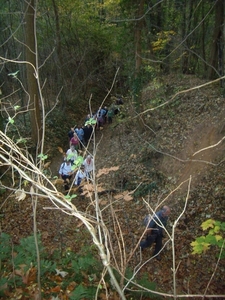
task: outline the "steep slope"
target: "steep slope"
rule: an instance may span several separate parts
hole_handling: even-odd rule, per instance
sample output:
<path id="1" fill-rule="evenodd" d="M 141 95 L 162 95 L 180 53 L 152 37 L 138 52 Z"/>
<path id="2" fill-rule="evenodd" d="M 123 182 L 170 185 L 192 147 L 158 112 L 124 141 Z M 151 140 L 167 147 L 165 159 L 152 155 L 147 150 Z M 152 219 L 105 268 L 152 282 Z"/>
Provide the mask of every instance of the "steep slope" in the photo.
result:
<path id="1" fill-rule="evenodd" d="M 217 267 L 217 260 L 218 248 L 213 248 L 200 257 L 191 254 L 190 244 L 197 236 L 202 235 L 200 224 L 209 217 L 224 221 L 225 193 L 224 150 L 225 119 L 224 121 L 225 103 L 218 84 L 207 85 L 203 87 L 195 88 L 206 84 L 203 80 L 190 76 L 168 76 L 152 82 L 143 90 L 141 107 L 136 105 L 141 114 L 138 115 L 134 108 L 136 102 L 125 97 L 120 116 L 114 117 L 112 124 L 106 124 L 103 129 L 96 132 L 96 169 L 119 166 L 119 170 L 105 175 L 102 181 L 106 189 L 121 191 L 134 191 L 133 200 L 115 199 L 111 193 L 100 195 L 100 203 L 109 228 L 115 251 L 114 255 L 120 264 L 121 253 L 115 237 L 119 235 L 113 222 L 109 202 L 113 208 L 121 229 L 124 242 L 124 251 L 126 258 L 128 267 L 133 270 L 142 263 L 140 270 L 137 277 L 141 277 L 143 272 L 148 272 L 148 280 L 157 283 L 157 290 L 172 293 L 173 284 L 171 243 L 164 249 L 161 262 L 151 260 L 152 249 L 146 250 L 141 258 L 138 249 L 138 242 L 143 232 L 142 219 L 148 211 L 148 204 L 154 209 L 164 203 L 172 207 L 168 230 L 171 235 L 173 223 L 179 218 L 175 231 L 175 247 L 177 275 L 177 293 L 186 294 L 204 294 L 207 285 L 210 281 L 207 293 L 216 295 L 224 294 L 225 286 L 224 280 L 225 268 L 224 260 L 220 261 Z M 77 220 L 57 210 L 43 210 L 50 205 L 47 200 L 43 199 L 38 203 L 38 229 L 42 234 L 43 243 L 51 253 L 58 248 L 64 249 L 69 248 L 76 252 L 81 251 L 81 246 L 89 245 L 90 237 Z M 2 230 L 11 234 L 16 242 L 22 237 L 32 233 L 33 228 L 32 215 L 32 204 L 28 201 L 6 201 L 2 197 Z M 61 146 L 65 151 L 68 146 L 66 142 L 56 143 L 54 139 L 48 139 L 48 145 L 52 159 L 51 169 L 52 177 L 56 175 L 62 159 L 62 154 L 58 152 L 57 146 Z M 93 212 L 93 206 L 89 200 L 77 197 L 73 201 L 79 209 L 90 216 Z M 82 239 L 78 243 L 76 239 L 79 231 L 82 235 Z M 92 151 L 93 144 L 88 150 Z M 131 254 L 136 246 L 136 250 Z"/>
<path id="2" fill-rule="evenodd" d="M 177 218 L 179 218 L 176 228 L 175 241 L 175 247 L 177 263 L 179 267 L 177 271 L 178 278 L 178 292 L 184 293 L 204 293 L 206 287 L 216 266 L 218 249 L 214 248 L 200 257 L 191 255 L 190 243 L 198 236 L 203 234 L 200 227 L 201 223 L 210 217 L 224 222 L 225 193 L 224 184 L 225 179 L 224 166 L 224 124 L 225 103 L 218 83 L 196 89 L 196 86 L 203 86 L 205 82 L 190 76 L 185 76 L 181 78 L 174 78 L 170 76 L 149 85 L 143 93 L 142 102 L 143 111 L 148 110 L 138 118 L 128 100 L 122 109 L 125 118 L 114 119 L 113 124 L 105 127 L 101 132 L 97 132 L 99 143 L 96 161 L 98 168 L 119 165 L 121 170 L 115 175 L 110 175 L 105 181 L 109 187 L 135 190 L 133 203 L 123 204 L 131 221 L 126 224 L 137 241 L 143 229 L 140 225 L 144 215 L 148 210 L 146 202 L 154 209 L 163 202 L 171 206 L 172 210 L 170 227 Z M 142 270 L 149 273 L 149 279 L 157 282 L 162 289 L 169 290 L 172 286 L 172 276 L 169 271 L 172 265 L 171 249 L 168 247 L 163 261 L 160 266 L 151 262 L 145 265 Z M 224 277 L 225 263 L 223 259 L 220 263 L 210 284 L 207 292 L 216 295 L 225 293 Z M 143 255 L 146 260 L 151 256 L 151 250 Z M 170 89 L 170 95 L 165 87 L 169 85 Z M 185 89 L 189 91 L 178 94 Z M 172 99 L 167 105 L 162 105 Z M 153 108 L 160 105 L 157 109 Z"/>

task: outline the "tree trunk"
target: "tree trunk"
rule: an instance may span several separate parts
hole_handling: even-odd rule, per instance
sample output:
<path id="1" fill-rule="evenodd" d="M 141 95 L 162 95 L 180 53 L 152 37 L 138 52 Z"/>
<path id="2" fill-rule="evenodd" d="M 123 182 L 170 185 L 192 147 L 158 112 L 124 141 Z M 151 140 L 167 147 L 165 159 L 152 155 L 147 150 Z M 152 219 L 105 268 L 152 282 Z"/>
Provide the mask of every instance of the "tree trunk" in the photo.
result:
<path id="1" fill-rule="evenodd" d="M 141 55 L 142 51 L 141 35 L 143 26 L 143 20 L 142 18 L 144 14 L 144 4 L 145 0 L 141 0 L 139 6 L 138 12 L 137 14 L 137 18 L 135 32 L 135 74 L 137 75 L 139 72 L 141 67 L 142 61 Z M 142 19 L 139 19 L 140 18 Z"/>
<path id="2" fill-rule="evenodd" d="M 38 74 L 36 63 L 36 57 L 37 55 L 35 37 L 36 34 L 35 29 L 35 0 L 31 0 L 27 4 L 25 14 L 25 25 L 26 47 L 26 59 L 27 63 L 26 67 L 27 73 L 27 86 L 29 97 L 29 104 L 31 123 L 31 131 L 32 129 L 31 135 L 34 145 L 38 151 L 41 141 L 41 119 L 39 103 L 39 98 L 38 85 L 37 80 L 39 79 L 35 76 Z"/>
<path id="3" fill-rule="evenodd" d="M 219 52 L 222 48 L 221 47 L 224 43 L 223 33 L 224 19 L 224 0 L 218 0 L 215 5 L 215 22 L 214 31 L 212 39 L 212 43 L 210 59 L 210 66 L 211 66 L 208 71 L 208 78 L 210 79 L 214 79 L 221 75 L 219 71 L 219 66 L 218 68 L 220 58 L 219 56 Z M 223 53 L 220 53 L 220 57 L 222 55 L 223 57 Z"/>

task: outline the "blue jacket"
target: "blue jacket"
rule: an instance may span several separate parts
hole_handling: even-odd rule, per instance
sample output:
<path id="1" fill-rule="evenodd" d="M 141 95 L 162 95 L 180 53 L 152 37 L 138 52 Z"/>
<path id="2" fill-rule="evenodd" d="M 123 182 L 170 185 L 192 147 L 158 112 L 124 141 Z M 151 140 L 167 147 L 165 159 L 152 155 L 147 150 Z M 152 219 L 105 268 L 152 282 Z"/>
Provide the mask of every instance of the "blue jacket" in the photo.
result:
<path id="1" fill-rule="evenodd" d="M 163 210 L 159 210 L 161 211 L 156 212 L 155 216 L 153 218 L 150 222 L 148 226 L 148 228 L 154 228 L 159 230 L 153 230 L 152 233 L 153 234 L 163 235 L 163 226 L 165 227 L 167 224 L 168 216 L 163 216 Z"/>

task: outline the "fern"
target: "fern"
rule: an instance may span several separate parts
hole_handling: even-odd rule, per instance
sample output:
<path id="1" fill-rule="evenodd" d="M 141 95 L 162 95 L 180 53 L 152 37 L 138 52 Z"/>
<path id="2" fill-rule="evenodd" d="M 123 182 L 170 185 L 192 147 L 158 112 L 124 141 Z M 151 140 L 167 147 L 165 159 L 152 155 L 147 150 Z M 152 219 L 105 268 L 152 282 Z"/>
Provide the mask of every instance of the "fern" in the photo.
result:
<path id="1" fill-rule="evenodd" d="M 55 272 L 56 267 L 56 263 L 54 262 L 53 262 L 46 260 L 41 260 L 41 276 L 45 275 L 48 272 L 52 273 Z"/>
<path id="2" fill-rule="evenodd" d="M 25 264 L 27 266 L 27 270 L 29 268 L 31 264 L 36 265 L 36 258 L 37 260 L 36 253 L 36 249 L 34 240 L 34 236 L 30 236 L 20 240 L 20 244 L 16 246 L 15 246 L 14 250 L 17 254 L 14 259 L 14 263 L 16 267 L 17 266 L 21 264 Z M 41 245 L 40 235 L 38 235 L 38 242 L 40 254 L 42 254 L 43 256 L 44 250 L 42 243 Z"/>
<path id="3" fill-rule="evenodd" d="M 11 242 L 11 238 L 10 235 L 7 234 L 3 232 L 2 234 L 1 232 L 0 241 L 0 260 L 3 261 L 11 256 L 12 248 Z"/>
<path id="4" fill-rule="evenodd" d="M 84 287 L 81 283 L 80 285 L 76 287 L 75 291 L 70 295 L 70 299 L 73 300 L 89 299 L 88 300 L 94 299 L 96 291 L 96 287 L 91 286 L 89 287 Z"/>

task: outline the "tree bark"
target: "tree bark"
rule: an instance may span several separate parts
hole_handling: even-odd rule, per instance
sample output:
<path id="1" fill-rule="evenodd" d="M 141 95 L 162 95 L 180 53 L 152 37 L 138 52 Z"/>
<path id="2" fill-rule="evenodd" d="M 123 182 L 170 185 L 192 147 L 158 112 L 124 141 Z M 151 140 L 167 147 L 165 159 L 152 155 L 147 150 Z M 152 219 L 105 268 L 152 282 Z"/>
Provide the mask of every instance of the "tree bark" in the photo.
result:
<path id="1" fill-rule="evenodd" d="M 27 4 L 25 12 L 25 27 L 26 49 L 26 59 L 27 63 L 26 67 L 27 75 L 27 88 L 29 96 L 30 105 L 29 107 L 30 111 L 31 129 L 32 130 L 31 135 L 34 145 L 38 151 L 41 141 L 41 118 L 39 102 L 39 95 L 37 79 L 38 80 L 37 74 L 38 74 L 36 63 L 36 59 L 37 55 L 36 47 L 35 34 L 36 36 L 35 27 L 35 0 L 31 0 Z"/>
<path id="2" fill-rule="evenodd" d="M 139 73 L 142 63 L 141 52 L 142 54 L 141 36 L 142 31 L 143 27 L 143 19 L 142 19 L 144 12 L 144 4 L 145 0 L 141 0 L 139 6 L 138 12 L 137 14 L 137 18 L 142 18 L 136 21 L 135 36 L 135 73 L 136 75 Z"/>
<path id="3" fill-rule="evenodd" d="M 223 32 L 224 20 L 224 0 L 218 0 L 215 5 L 215 22 L 214 31 L 212 39 L 212 43 L 210 59 L 210 66 L 211 66 L 208 71 L 208 78 L 210 79 L 214 79 L 218 77 L 218 75 L 221 75 L 219 71 L 219 65 L 218 67 L 219 62 L 219 54 L 220 46 L 224 44 Z M 222 54 L 224 53 L 220 54 L 220 55 L 224 55 Z"/>

